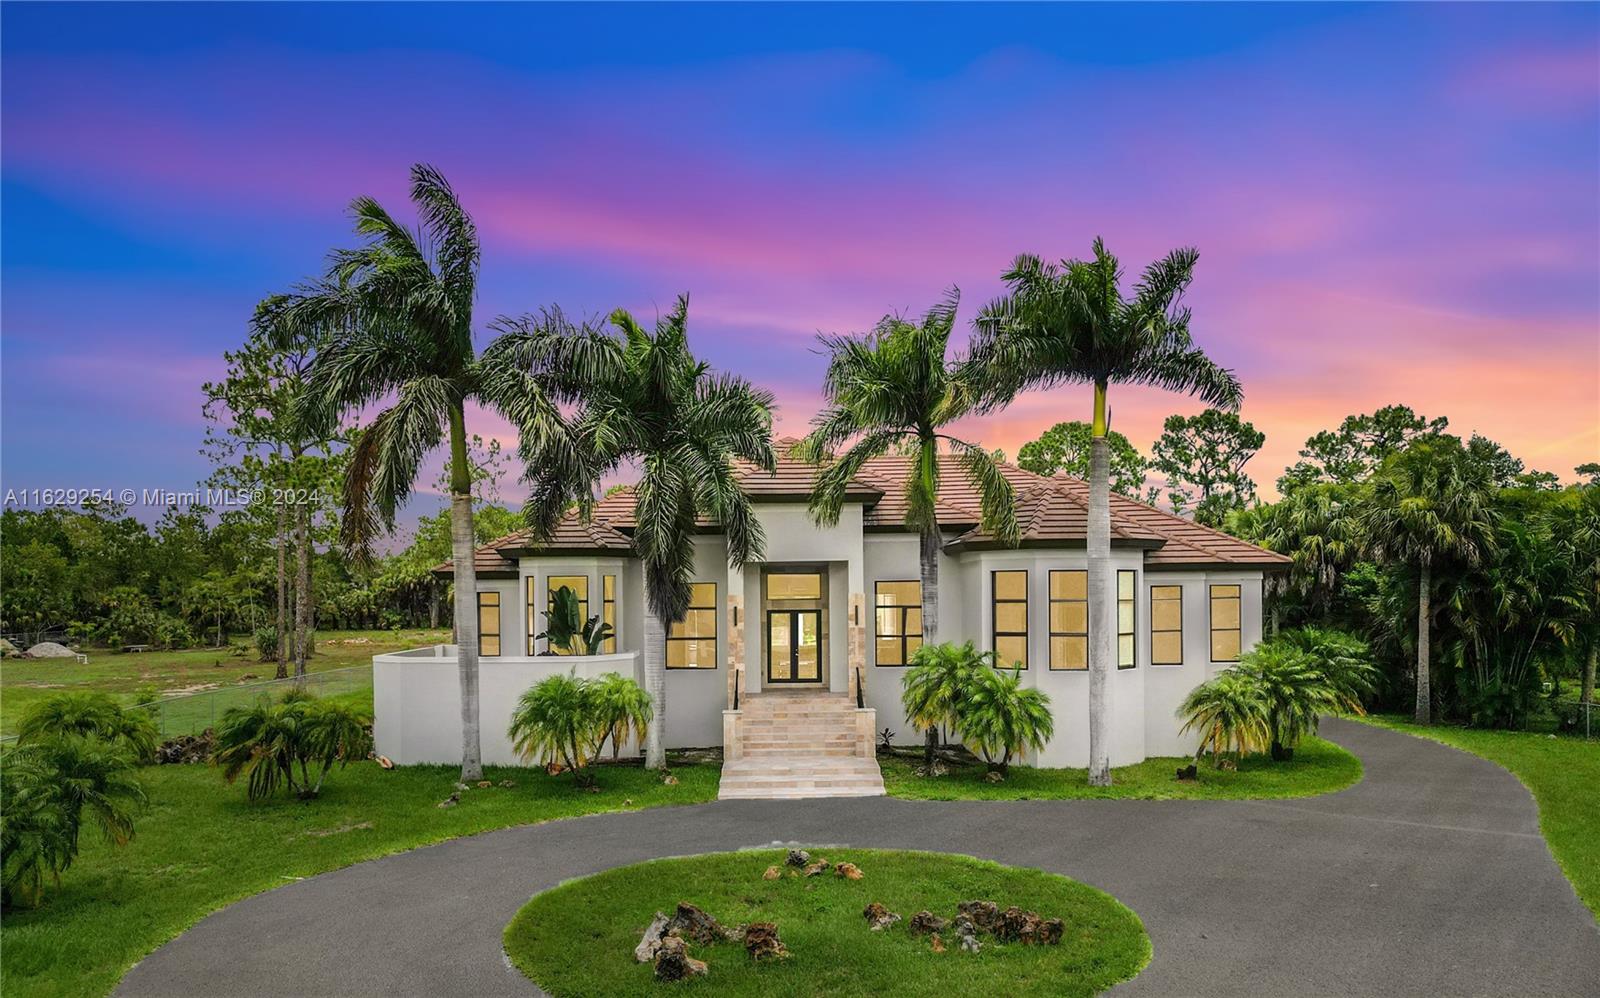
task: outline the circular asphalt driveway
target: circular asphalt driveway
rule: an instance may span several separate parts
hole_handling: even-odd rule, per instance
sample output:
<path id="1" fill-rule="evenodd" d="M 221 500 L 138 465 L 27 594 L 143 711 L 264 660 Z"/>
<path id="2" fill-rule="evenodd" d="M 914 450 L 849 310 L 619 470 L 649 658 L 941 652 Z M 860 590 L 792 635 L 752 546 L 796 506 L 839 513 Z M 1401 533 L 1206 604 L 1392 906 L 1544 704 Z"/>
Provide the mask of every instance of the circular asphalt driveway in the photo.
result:
<path id="1" fill-rule="evenodd" d="M 532 894 L 574 877 L 646 859 L 788 842 L 956 852 L 1059 872 L 1109 891 L 1141 915 L 1153 943 L 1153 962 L 1116 994 L 1179 996 L 1600 996 L 1600 929 L 1554 863 L 1538 830 L 1536 805 L 1518 781 L 1496 765 L 1436 743 L 1348 722 L 1330 721 L 1323 732 L 1363 759 L 1365 779 L 1346 791 L 1317 798 L 1283 801 L 1097 801 L 919 802 L 879 798 L 784 802 L 738 801 L 585 817 L 493 832 L 375 860 L 279 888 L 218 911 L 146 959 L 126 976 L 117 993 L 125 996 L 362 995 L 537 995 L 539 991 L 505 962 L 502 929 Z"/>

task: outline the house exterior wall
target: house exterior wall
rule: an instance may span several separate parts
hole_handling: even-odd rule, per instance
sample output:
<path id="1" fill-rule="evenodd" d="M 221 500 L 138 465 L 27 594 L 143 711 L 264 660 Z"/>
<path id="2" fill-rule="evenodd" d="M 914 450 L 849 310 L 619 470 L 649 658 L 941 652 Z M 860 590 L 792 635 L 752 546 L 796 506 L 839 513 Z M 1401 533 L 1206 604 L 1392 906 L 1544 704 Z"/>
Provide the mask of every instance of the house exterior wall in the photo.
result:
<path id="1" fill-rule="evenodd" d="M 765 671 L 764 568 L 784 564 L 822 565 L 827 581 L 827 650 L 823 683 L 834 692 L 853 693 L 852 656 L 860 668 L 864 703 L 877 711 L 877 727 L 892 729 L 897 744 L 917 744 L 922 739 L 905 718 L 900 700 L 904 667 L 877 663 L 875 593 L 877 582 L 921 579 L 917 536 L 901 532 L 863 532 L 862 506 L 847 503 L 834 527 L 817 528 L 803 503 L 759 503 L 755 509 L 766 535 L 765 559 L 736 569 L 728 566 L 725 540 L 718 534 L 695 537 L 693 580 L 717 585 L 718 625 L 715 668 L 668 670 L 664 736 L 669 748 L 717 746 L 723 738 L 723 716 L 742 665 L 741 697 L 760 692 Z M 1113 548 L 1111 569 L 1135 572 L 1134 669 L 1112 669 L 1107 691 L 1111 765 L 1130 765 L 1151 756 L 1185 756 L 1195 751 L 1197 736 L 1181 732 L 1176 712 L 1188 692 L 1232 663 L 1211 661 L 1210 587 L 1239 585 L 1241 651 L 1261 640 L 1263 573 L 1257 569 L 1146 569 L 1144 550 Z M 1088 759 L 1088 671 L 1049 669 L 1049 572 L 1086 569 L 1086 554 L 1082 548 L 941 552 L 938 636 L 943 641 L 971 641 L 982 651 L 994 650 L 992 572 L 1019 568 L 1028 572 L 1028 664 L 1021 681 L 1050 695 L 1055 735 L 1043 749 L 1016 761 L 1046 767 L 1085 767 Z M 532 632 L 542 630 L 543 601 L 552 575 L 583 575 L 589 578 L 591 614 L 600 612 L 603 575 L 617 575 L 617 652 L 608 665 L 643 682 L 644 599 L 641 565 L 629 557 L 555 555 L 521 558 L 517 580 L 481 580 L 478 588 L 502 594 L 502 659 L 484 661 L 484 744 L 501 735 L 512 703 L 538 677 L 580 665 L 574 658 L 527 657 L 529 584 L 537 595 Z M 411 677 L 416 690 L 398 696 L 391 687 L 379 694 L 380 730 L 407 757 L 450 762 L 459 755 L 459 722 L 444 724 L 448 731 L 420 732 L 412 720 L 400 724 L 391 712 L 421 710 L 430 717 L 458 697 L 453 668 L 440 673 L 399 672 L 393 663 L 381 666 L 385 675 Z M 1182 586 L 1182 664 L 1151 665 L 1151 587 Z M 858 629 L 853 650 L 850 635 L 852 622 Z M 736 619 L 743 641 L 733 640 Z"/>
<path id="2" fill-rule="evenodd" d="M 398 764 L 459 764 L 462 746 L 459 675 L 455 645 L 441 645 L 374 657 L 375 751 Z M 635 673 L 637 655 L 630 652 L 600 656 L 506 656 L 480 659 L 480 741 L 483 762 L 496 765 L 520 765 L 526 762 L 515 753 L 507 733 L 513 712 L 522 693 L 547 676 L 573 671 L 586 678 L 613 671 L 629 674 Z M 637 755 L 637 746 L 628 745 L 623 754 Z"/>

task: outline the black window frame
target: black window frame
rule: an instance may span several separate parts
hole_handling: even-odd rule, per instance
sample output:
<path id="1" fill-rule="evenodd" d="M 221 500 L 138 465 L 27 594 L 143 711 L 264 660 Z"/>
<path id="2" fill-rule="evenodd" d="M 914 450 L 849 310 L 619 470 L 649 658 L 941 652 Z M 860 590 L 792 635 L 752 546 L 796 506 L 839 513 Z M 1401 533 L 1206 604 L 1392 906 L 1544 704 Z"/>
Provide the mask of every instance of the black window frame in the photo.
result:
<path id="1" fill-rule="evenodd" d="M 1048 671 L 1061 671 L 1079 673 L 1085 673 L 1089 670 L 1090 630 L 1092 624 L 1088 598 L 1088 569 L 1049 569 L 1047 577 L 1047 627 L 1050 640 L 1048 655 Z M 1085 654 L 1084 665 L 1080 667 L 1057 665 L 1054 654 L 1054 638 L 1080 637 L 1084 639 Z M 1084 608 L 1084 630 L 1080 632 L 1058 632 L 1054 630 L 1054 619 L 1053 606 L 1057 604 L 1081 603 Z M 1073 574 L 1082 575 L 1084 582 L 1084 596 L 1080 599 L 1057 599 L 1054 595 L 1053 577 L 1057 574 L 1069 575 Z"/>
<path id="2" fill-rule="evenodd" d="M 501 593 L 497 590 L 478 590 L 477 595 L 477 614 L 479 637 L 479 656 L 484 657 L 502 657 L 503 647 L 502 635 L 504 604 Z M 499 625 L 494 631 L 495 650 L 491 652 L 485 649 L 486 632 L 483 619 L 485 606 L 484 599 L 487 595 L 495 598 L 494 606 Z"/>
<path id="3" fill-rule="evenodd" d="M 1029 569 L 993 569 L 991 573 L 991 649 L 995 655 L 995 667 L 1009 670 L 1019 668 L 1026 672 L 1030 666 L 1029 630 L 1031 626 L 1031 615 L 1028 596 L 1030 581 Z M 998 630 L 998 607 L 1002 604 L 1019 604 L 1023 605 L 1023 632 L 1010 631 L 1002 632 Z M 1019 599 L 1001 599 L 998 595 L 997 577 L 1001 574 L 1019 574 L 1023 576 L 1023 597 Z M 1000 658 L 999 641 L 1001 637 L 1022 637 L 1024 654 L 1020 663 L 1003 663 Z"/>
<path id="4" fill-rule="evenodd" d="M 1117 617 L 1116 625 L 1117 649 L 1117 669 L 1123 671 L 1137 669 L 1137 596 L 1138 572 L 1132 569 L 1120 569 L 1116 571 L 1114 601 Z M 1128 637 L 1132 645 L 1131 662 L 1125 666 L 1122 662 L 1120 653 L 1122 637 Z M 1130 611 L 1129 631 L 1123 631 L 1121 627 L 1121 608 L 1124 603 L 1128 604 Z M 1121 580 L 1124 575 L 1130 577 L 1129 595 L 1125 600 L 1121 595 Z"/>
<path id="5" fill-rule="evenodd" d="M 907 647 L 908 640 L 915 638 L 919 643 L 920 648 L 924 633 L 920 627 L 914 632 L 907 630 L 907 618 L 910 610 L 922 611 L 923 605 L 921 598 L 921 579 L 882 579 L 874 581 L 873 629 L 874 667 L 901 668 L 909 666 L 912 653 Z M 882 604 L 877 601 L 883 585 L 915 584 L 918 588 L 918 601 L 914 604 Z M 898 639 L 900 647 L 900 663 L 884 663 L 878 659 L 878 641 L 885 639 Z M 899 634 L 884 634 L 878 630 L 878 612 L 885 611 L 898 611 Z"/>
<path id="6" fill-rule="evenodd" d="M 614 654 L 617 649 L 618 624 L 616 619 L 617 603 L 616 597 L 617 577 L 616 573 L 601 573 L 601 605 L 602 611 L 601 622 L 611 624 L 612 634 L 602 644 L 602 654 Z M 607 582 L 611 583 L 608 595 Z"/>
<path id="7" fill-rule="evenodd" d="M 713 581 L 693 581 L 691 587 L 705 586 L 711 589 L 710 605 L 695 604 L 691 592 L 691 603 L 686 610 L 711 610 L 712 632 L 709 636 L 701 635 L 686 635 L 674 636 L 673 631 L 682 625 L 682 621 L 672 623 L 668 626 L 666 638 L 669 652 L 671 642 L 711 641 L 714 659 L 710 665 L 672 665 L 670 653 L 665 656 L 664 669 L 676 671 L 714 671 L 721 665 L 716 659 L 720 638 L 720 616 L 718 612 L 718 584 Z"/>
<path id="8" fill-rule="evenodd" d="M 1208 585 L 1208 620 L 1209 630 L 1208 656 L 1210 662 L 1239 662 L 1242 656 L 1242 626 L 1243 622 L 1242 609 L 1242 583 L 1230 583 L 1220 584 L 1214 583 Z M 1237 621 L 1234 626 L 1219 628 L 1215 625 L 1215 606 L 1217 598 L 1216 593 L 1217 589 L 1232 589 L 1236 592 L 1232 598 L 1238 605 Z M 1215 635 L 1220 632 L 1234 631 L 1238 637 L 1236 655 L 1231 658 L 1217 658 L 1215 654 Z"/>
<path id="9" fill-rule="evenodd" d="M 1184 662 L 1184 631 L 1183 610 L 1184 586 L 1180 583 L 1158 583 L 1147 586 L 1151 606 L 1150 627 L 1151 666 L 1182 666 Z M 1159 589 L 1177 590 L 1178 627 L 1157 629 L 1155 609 L 1156 597 L 1155 592 Z M 1156 661 L 1157 645 L 1155 638 L 1157 634 L 1174 634 L 1178 635 L 1178 661 Z M 1164 601 L 1172 601 L 1170 597 L 1163 597 Z"/>

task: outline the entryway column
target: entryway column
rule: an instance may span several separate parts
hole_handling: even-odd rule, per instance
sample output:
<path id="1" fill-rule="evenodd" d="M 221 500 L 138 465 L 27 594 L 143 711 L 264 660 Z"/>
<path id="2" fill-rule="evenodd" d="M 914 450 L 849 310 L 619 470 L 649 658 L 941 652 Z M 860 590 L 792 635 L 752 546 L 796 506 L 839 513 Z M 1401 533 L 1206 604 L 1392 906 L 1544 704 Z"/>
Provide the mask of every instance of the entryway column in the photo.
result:
<path id="1" fill-rule="evenodd" d="M 739 568 L 730 568 L 728 577 L 727 638 L 728 655 L 727 660 L 728 683 L 727 704 L 730 709 L 735 702 L 736 685 L 738 691 L 737 700 L 742 704 L 750 690 L 746 666 L 745 643 L 745 629 L 747 625 L 744 596 L 744 572 Z"/>
<path id="2" fill-rule="evenodd" d="M 853 700 L 858 696 L 858 684 L 863 685 L 859 695 L 864 697 L 865 665 L 866 623 L 867 608 L 864 593 L 853 592 L 849 595 L 847 633 L 847 656 L 849 672 L 848 692 Z"/>

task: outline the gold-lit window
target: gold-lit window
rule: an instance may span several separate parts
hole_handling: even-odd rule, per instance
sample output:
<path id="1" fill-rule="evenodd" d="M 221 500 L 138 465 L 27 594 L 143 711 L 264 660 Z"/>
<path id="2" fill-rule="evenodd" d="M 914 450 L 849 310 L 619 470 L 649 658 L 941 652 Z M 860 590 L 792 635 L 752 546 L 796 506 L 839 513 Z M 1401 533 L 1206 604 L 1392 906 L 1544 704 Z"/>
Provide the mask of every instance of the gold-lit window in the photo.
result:
<path id="1" fill-rule="evenodd" d="M 1086 670 L 1088 666 L 1088 635 L 1087 572 L 1083 570 L 1052 570 L 1049 574 L 1049 590 L 1050 670 Z"/>
<path id="2" fill-rule="evenodd" d="M 1151 665 L 1183 665 L 1182 585 L 1158 585 L 1150 587 L 1151 623 Z"/>
<path id="3" fill-rule="evenodd" d="M 602 577 L 602 622 L 611 625 L 612 635 L 603 642 L 602 652 L 606 654 L 616 653 L 616 575 L 607 574 Z"/>
<path id="4" fill-rule="evenodd" d="M 992 635 L 997 667 L 1006 668 L 1028 668 L 1028 572 L 1024 570 L 1007 570 L 991 572 L 992 594 Z"/>
<path id="5" fill-rule="evenodd" d="M 479 642 L 480 655 L 486 657 L 497 657 L 501 655 L 501 593 L 493 591 L 481 591 L 477 594 Z"/>
<path id="6" fill-rule="evenodd" d="M 670 669 L 715 669 L 717 665 L 717 589 L 715 583 L 693 583 L 690 606 L 683 620 L 672 624 L 669 630 L 666 643 L 667 655 L 666 667 Z"/>
<path id="7" fill-rule="evenodd" d="M 772 572 L 766 576 L 767 596 L 769 602 L 785 600 L 816 600 L 821 598 L 822 590 L 822 580 L 819 572 Z"/>
<path id="8" fill-rule="evenodd" d="M 1210 653 L 1212 661 L 1239 661 L 1241 649 L 1241 586 L 1235 585 L 1212 585 L 1209 589 L 1210 615 Z"/>
<path id="9" fill-rule="evenodd" d="M 1135 622 L 1135 593 L 1136 573 L 1132 570 L 1118 570 L 1117 575 L 1117 624 L 1118 628 L 1117 667 L 1121 669 L 1136 668 Z"/>
<path id="10" fill-rule="evenodd" d="M 573 590 L 578 600 L 580 625 L 588 620 L 589 612 L 589 576 L 572 576 L 548 576 L 547 581 L 547 611 L 553 609 L 555 594 L 562 588 L 568 588 Z M 548 653 L 559 655 L 582 654 L 584 650 L 579 640 L 575 639 L 570 648 L 564 651 L 553 646 L 548 647 Z"/>
<path id="11" fill-rule="evenodd" d="M 875 586 L 876 662 L 877 666 L 900 666 L 908 664 L 922 642 L 921 581 L 879 581 Z"/>

